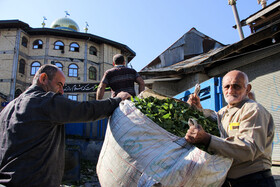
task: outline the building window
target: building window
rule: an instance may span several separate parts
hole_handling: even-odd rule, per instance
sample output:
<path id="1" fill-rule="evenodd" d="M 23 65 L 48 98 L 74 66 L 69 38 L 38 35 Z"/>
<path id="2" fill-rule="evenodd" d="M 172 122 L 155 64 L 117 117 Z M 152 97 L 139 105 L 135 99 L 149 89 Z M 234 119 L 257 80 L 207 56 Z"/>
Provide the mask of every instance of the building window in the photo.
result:
<path id="1" fill-rule="evenodd" d="M 95 75 L 97 74 L 96 67 L 95 69 L 92 65 L 89 69 L 89 79 L 93 80 L 97 80 L 96 79 L 97 76 Z"/>
<path id="2" fill-rule="evenodd" d="M 36 40 L 33 42 L 33 49 L 42 49 L 43 48 L 43 44 L 42 40 L 38 40 L 40 39 Z"/>
<path id="3" fill-rule="evenodd" d="M 21 59 L 19 62 L 19 73 L 24 74 L 25 74 L 25 64 L 26 64 L 24 59 Z"/>
<path id="4" fill-rule="evenodd" d="M 54 50 L 59 50 L 64 51 L 64 43 L 61 41 L 56 41 L 54 44 Z"/>
<path id="5" fill-rule="evenodd" d="M 35 74 L 40 67 L 42 65 L 38 62 L 36 61 L 32 63 L 31 66 L 31 75 L 35 75 Z"/>
<path id="6" fill-rule="evenodd" d="M 70 77 L 78 77 L 78 66 L 75 64 L 71 64 L 70 66 L 69 64 L 69 68 L 68 75 Z"/>
<path id="7" fill-rule="evenodd" d="M 78 101 L 78 95 L 76 94 L 69 94 L 68 97 L 68 99 L 75 100 L 73 101 Z"/>
<path id="8" fill-rule="evenodd" d="M 70 45 L 70 49 L 69 50 L 73 52 L 79 52 L 79 45 L 76 43 L 71 43 Z"/>
<path id="9" fill-rule="evenodd" d="M 22 46 L 27 47 L 28 40 L 27 39 L 24 35 L 22 38 L 22 44 L 21 42 Z"/>
<path id="10" fill-rule="evenodd" d="M 59 62 L 55 62 L 55 64 L 62 72 L 63 70 L 63 65 Z"/>
<path id="11" fill-rule="evenodd" d="M 89 54 L 97 56 L 97 49 L 93 46 L 92 45 L 89 49 Z"/>

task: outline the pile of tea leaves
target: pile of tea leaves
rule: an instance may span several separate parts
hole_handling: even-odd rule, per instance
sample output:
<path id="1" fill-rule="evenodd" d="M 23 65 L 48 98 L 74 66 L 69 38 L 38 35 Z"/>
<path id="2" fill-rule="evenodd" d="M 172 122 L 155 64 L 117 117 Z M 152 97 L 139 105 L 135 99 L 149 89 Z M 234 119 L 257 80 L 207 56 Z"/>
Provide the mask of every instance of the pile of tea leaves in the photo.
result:
<path id="1" fill-rule="evenodd" d="M 189 117 L 197 121 L 197 123 L 201 125 L 205 131 L 213 135 L 219 136 L 220 135 L 218 127 L 217 122 L 205 117 L 202 112 L 190 106 L 186 103 L 182 101 L 178 101 L 171 98 L 161 99 L 151 96 L 141 99 L 137 97 L 131 97 L 131 101 L 135 103 L 136 108 L 137 108 L 144 114 L 157 124 L 169 132 L 175 135 L 180 137 L 184 137 L 189 127 L 188 123 Z"/>

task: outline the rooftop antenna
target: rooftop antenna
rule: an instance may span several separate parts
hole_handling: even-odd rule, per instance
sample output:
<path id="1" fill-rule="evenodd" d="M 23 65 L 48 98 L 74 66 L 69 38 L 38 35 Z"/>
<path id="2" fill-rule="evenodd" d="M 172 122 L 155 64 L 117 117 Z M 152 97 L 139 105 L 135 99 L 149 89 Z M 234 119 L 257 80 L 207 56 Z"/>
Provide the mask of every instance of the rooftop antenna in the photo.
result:
<path id="1" fill-rule="evenodd" d="M 258 4 L 261 4 L 263 9 L 264 8 L 265 8 L 267 4 L 267 0 L 258 0 Z"/>
<path id="2" fill-rule="evenodd" d="M 88 30 L 88 28 L 89 26 L 87 22 L 84 23 L 86 23 L 86 27 L 84 28 L 85 32 L 86 34 Z"/>
<path id="3" fill-rule="evenodd" d="M 228 0 L 229 5 L 233 6 L 232 7 L 233 12 L 235 19 L 237 27 L 239 34 L 241 40 L 244 39 L 244 35 L 242 30 L 240 21 L 236 6 L 236 1 L 238 0 Z"/>
<path id="4" fill-rule="evenodd" d="M 43 20 L 42 25 L 44 29 L 45 26 L 45 20 L 46 20 L 48 19 L 44 16 L 43 15 Z"/>
<path id="5" fill-rule="evenodd" d="M 69 16 L 71 15 L 67 12 L 69 11 L 65 11 L 65 15 L 66 13 L 65 17 Z"/>

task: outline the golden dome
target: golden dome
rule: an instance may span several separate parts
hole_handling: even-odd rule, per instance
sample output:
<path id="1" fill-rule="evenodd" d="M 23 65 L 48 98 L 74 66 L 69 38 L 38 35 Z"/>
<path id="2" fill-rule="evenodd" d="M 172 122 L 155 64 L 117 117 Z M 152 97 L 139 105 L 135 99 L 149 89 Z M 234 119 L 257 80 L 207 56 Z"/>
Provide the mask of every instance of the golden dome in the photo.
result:
<path id="1" fill-rule="evenodd" d="M 60 18 L 56 20 L 52 23 L 50 27 L 56 29 L 66 30 L 71 31 L 79 31 L 79 27 L 76 22 L 69 18 L 67 17 L 63 17 L 65 18 Z"/>

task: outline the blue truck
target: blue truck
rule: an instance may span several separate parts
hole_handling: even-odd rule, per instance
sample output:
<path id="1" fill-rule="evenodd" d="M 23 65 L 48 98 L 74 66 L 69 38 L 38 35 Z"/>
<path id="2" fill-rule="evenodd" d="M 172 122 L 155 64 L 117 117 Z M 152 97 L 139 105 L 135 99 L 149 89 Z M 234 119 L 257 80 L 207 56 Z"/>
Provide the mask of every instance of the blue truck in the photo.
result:
<path id="1" fill-rule="evenodd" d="M 65 131 L 66 135 L 74 136 L 79 137 L 85 139 L 99 140 L 103 140 L 105 135 L 108 119 L 109 118 L 107 118 L 93 122 L 87 123 L 70 123 L 65 125 Z"/>
<path id="2" fill-rule="evenodd" d="M 199 95 L 201 102 L 202 107 L 206 109 L 210 109 L 216 111 L 220 110 L 223 106 L 222 84 L 222 78 L 220 77 L 214 77 L 204 82 L 200 83 L 200 90 Z M 195 87 L 193 87 L 173 97 L 175 98 L 183 101 L 187 101 L 190 94 L 194 93 Z"/>

